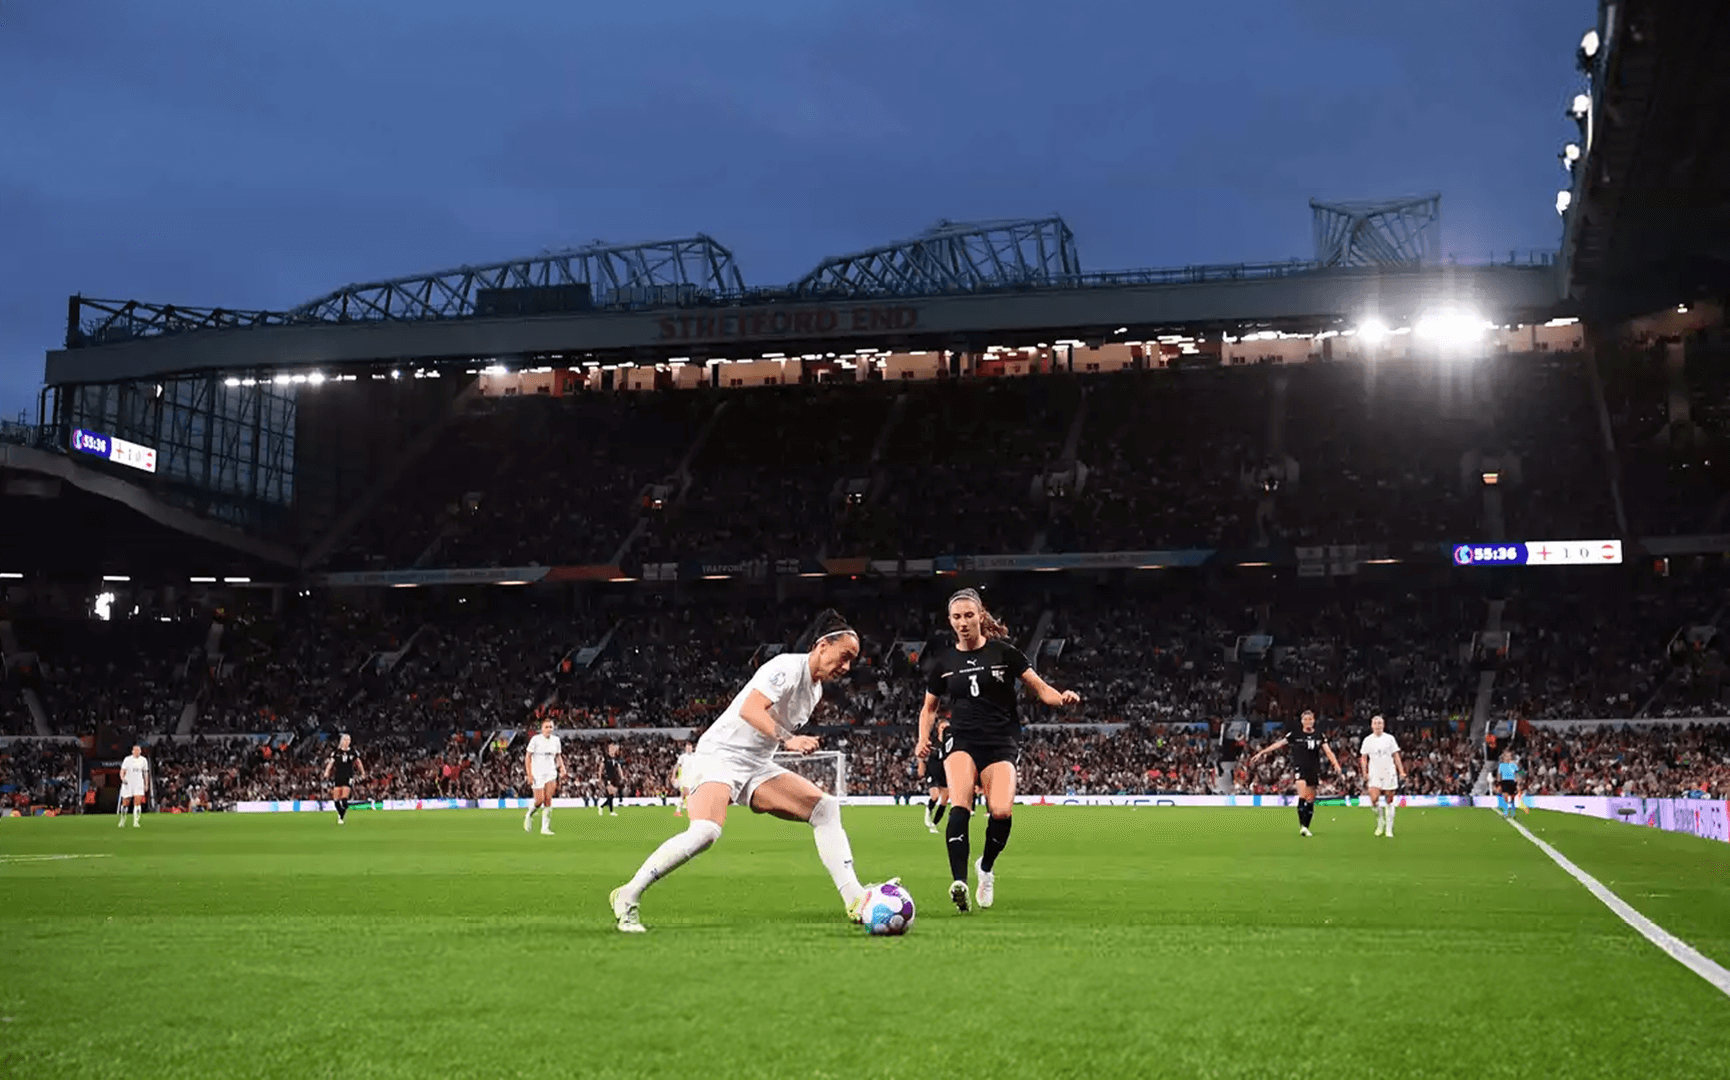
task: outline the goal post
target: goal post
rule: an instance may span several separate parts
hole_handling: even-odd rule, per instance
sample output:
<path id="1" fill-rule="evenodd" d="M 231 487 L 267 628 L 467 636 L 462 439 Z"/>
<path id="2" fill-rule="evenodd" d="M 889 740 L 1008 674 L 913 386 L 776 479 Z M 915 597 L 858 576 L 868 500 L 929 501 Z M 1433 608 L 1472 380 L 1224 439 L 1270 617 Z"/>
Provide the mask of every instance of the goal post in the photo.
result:
<path id="1" fill-rule="evenodd" d="M 839 751 L 818 751 L 807 755 L 788 752 L 779 752 L 774 755 L 774 763 L 812 781 L 818 788 L 841 799 L 846 799 L 847 766 L 845 754 Z"/>

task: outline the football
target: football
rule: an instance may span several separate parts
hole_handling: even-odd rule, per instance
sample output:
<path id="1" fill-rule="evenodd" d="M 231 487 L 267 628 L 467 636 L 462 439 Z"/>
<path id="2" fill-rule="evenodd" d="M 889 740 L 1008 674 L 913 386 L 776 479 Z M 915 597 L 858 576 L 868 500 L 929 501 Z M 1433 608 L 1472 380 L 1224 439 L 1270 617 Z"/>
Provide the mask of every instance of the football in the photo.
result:
<path id="1" fill-rule="evenodd" d="M 906 933 L 914 921 L 915 911 L 913 899 L 904 886 L 893 882 L 871 886 L 867 891 L 862 910 L 861 922 L 868 933 L 875 936 L 898 935 Z"/>

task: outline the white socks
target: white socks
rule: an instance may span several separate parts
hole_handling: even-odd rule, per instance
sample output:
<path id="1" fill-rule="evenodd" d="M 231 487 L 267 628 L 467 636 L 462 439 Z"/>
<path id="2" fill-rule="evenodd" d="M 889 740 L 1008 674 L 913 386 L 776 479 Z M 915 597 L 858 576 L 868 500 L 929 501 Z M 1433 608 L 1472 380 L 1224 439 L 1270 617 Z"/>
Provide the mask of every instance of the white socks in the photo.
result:
<path id="1" fill-rule="evenodd" d="M 819 856 L 829 873 L 845 904 L 850 905 L 865 892 L 855 873 L 849 840 L 840 822 L 840 808 L 838 800 L 834 796 L 824 795 L 813 808 L 809 821 L 813 828 Z"/>
<path id="2" fill-rule="evenodd" d="M 550 804 L 542 807 L 542 813 L 541 826 L 543 830 L 550 830 L 550 814 L 552 808 Z"/>
<path id="3" fill-rule="evenodd" d="M 711 821 L 692 820 L 686 830 L 671 837 L 653 852 L 631 880 L 622 888 L 620 898 L 627 903 L 639 903 L 643 892 L 651 885 L 711 846 L 721 836 L 721 826 Z"/>
<path id="4" fill-rule="evenodd" d="M 1390 801 L 1385 806 L 1385 812 L 1384 817 L 1387 830 L 1391 831 L 1393 825 L 1395 813 L 1395 805 Z"/>
<path id="5" fill-rule="evenodd" d="M 133 808 L 133 823 L 136 827 L 139 823 L 139 818 L 141 811 L 139 807 L 135 805 Z"/>

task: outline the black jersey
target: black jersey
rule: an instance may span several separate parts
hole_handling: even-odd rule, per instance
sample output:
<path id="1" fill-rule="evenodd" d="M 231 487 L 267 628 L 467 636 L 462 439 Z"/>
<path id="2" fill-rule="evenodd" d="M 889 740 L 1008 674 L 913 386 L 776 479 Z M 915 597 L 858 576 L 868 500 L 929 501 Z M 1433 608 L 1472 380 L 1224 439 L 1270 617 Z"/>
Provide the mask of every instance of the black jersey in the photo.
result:
<path id="1" fill-rule="evenodd" d="M 1014 740 L 1020 733 L 1019 702 L 1022 676 L 1030 667 L 1029 661 L 1019 650 L 1003 641 L 993 640 L 972 651 L 963 651 L 954 646 L 945 647 L 934 657 L 927 679 L 927 690 L 946 702 L 950 709 L 949 733 L 961 741 L 972 739 Z"/>
<path id="2" fill-rule="evenodd" d="M 339 748 L 332 753 L 332 778 L 334 786 L 348 786 L 353 777 L 354 771 L 358 762 L 358 755 L 356 750 Z"/>
<path id="3" fill-rule="evenodd" d="M 1300 729 L 1288 737 L 1288 744 L 1296 771 L 1302 775 L 1319 775 L 1322 750 L 1326 743 L 1324 735 L 1320 731 L 1304 732 Z"/>
<path id="4" fill-rule="evenodd" d="M 609 756 L 603 759 L 603 777 L 606 783 L 618 786 L 624 783 L 623 759 Z"/>

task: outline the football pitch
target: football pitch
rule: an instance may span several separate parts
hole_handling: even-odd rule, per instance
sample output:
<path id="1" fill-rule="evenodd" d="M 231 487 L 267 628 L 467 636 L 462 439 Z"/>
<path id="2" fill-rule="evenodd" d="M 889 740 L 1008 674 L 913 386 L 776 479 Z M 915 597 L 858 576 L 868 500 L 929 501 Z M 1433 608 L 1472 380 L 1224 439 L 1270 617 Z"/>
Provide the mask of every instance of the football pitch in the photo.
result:
<path id="1" fill-rule="evenodd" d="M 847 923 L 805 826 L 733 813 L 720 843 L 644 896 L 645 936 L 616 933 L 605 898 L 681 820 L 664 808 L 556 812 L 556 837 L 525 834 L 514 811 L 355 812 L 341 829 L 330 814 L 147 816 L 141 829 L 116 829 L 114 818 L 0 819 L 0 1075 L 70 1077 L 994 1077 L 1723 1076 L 1730 1074 L 1730 999 L 1644 940 L 1494 813 L 1476 809 L 1402 810 L 1395 840 L 1374 839 L 1370 811 L 1323 806 L 1306 841 L 1291 810 L 1022 808 L 999 868 L 996 907 L 962 916 L 947 904 L 943 842 L 920 825 L 920 807 L 848 808 L 844 815 L 863 880 L 901 875 L 920 908 L 907 937 L 872 939 Z M 1730 845 L 1568 815 L 1536 813 L 1521 820 L 1621 897 L 1714 960 L 1730 966 Z"/>

